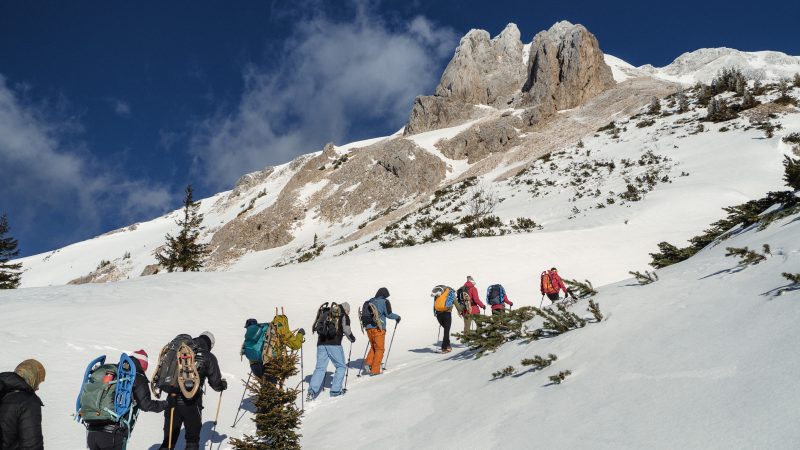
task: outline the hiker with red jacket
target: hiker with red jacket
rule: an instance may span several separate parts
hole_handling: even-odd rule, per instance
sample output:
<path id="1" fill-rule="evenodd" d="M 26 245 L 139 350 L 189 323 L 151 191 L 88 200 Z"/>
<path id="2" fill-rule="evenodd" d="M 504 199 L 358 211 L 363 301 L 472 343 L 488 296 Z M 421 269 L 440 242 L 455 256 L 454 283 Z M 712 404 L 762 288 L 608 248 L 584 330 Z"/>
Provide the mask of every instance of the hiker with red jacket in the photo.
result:
<path id="1" fill-rule="evenodd" d="M 546 295 L 550 299 L 551 303 L 555 303 L 560 298 L 559 293 L 563 290 L 566 299 L 568 294 L 571 294 L 560 277 L 555 266 L 548 271 L 542 272 L 540 280 L 540 290 L 543 296 Z"/>
<path id="2" fill-rule="evenodd" d="M 471 329 L 472 324 L 475 320 L 471 316 L 481 314 L 481 310 L 485 310 L 486 308 L 485 304 L 480 300 L 478 291 L 476 287 L 476 282 L 472 276 L 467 276 L 467 282 L 463 285 L 469 296 L 471 305 L 469 311 L 462 316 L 464 321 L 464 333 Z"/>
<path id="3" fill-rule="evenodd" d="M 141 349 L 130 354 L 136 370 L 132 393 L 134 401 L 132 403 L 134 410 L 133 417 L 136 417 L 137 411 L 142 411 L 160 413 L 167 409 L 167 401 L 155 400 L 151 397 L 150 384 L 145 373 L 148 367 L 148 355 L 145 350 Z M 87 445 L 90 450 L 121 450 L 125 448 L 131 430 L 124 424 L 116 422 L 112 423 L 87 426 Z"/>
<path id="4" fill-rule="evenodd" d="M 514 303 L 509 300 L 502 285 L 498 284 L 493 284 L 487 290 L 487 302 L 491 307 L 492 315 L 496 315 L 505 313 L 505 303 L 512 307 Z"/>
<path id="5" fill-rule="evenodd" d="M 42 402 L 36 394 L 40 384 L 45 381 L 45 370 L 41 363 L 34 359 L 29 359 L 20 363 L 13 372 L 0 373 L 0 449 L 7 450 L 21 449 L 28 450 L 40 450 L 44 449 L 42 429 Z"/>

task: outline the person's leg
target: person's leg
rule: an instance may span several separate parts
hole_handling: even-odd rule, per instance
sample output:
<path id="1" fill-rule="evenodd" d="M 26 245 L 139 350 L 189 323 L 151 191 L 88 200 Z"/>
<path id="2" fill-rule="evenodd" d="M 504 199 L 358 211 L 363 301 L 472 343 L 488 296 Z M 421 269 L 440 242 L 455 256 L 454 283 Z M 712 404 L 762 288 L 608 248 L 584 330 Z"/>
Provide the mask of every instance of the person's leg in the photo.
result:
<path id="1" fill-rule="evenodd" d="M 259 378 L 260 378 L 264 375 L 263 368 L 263 364 L 259 361 L 254 361 L 250 363 L 250 365 L 251 371 L 253 375 Z"/>
<path id="2" fill-rule="evenodd" d="M 547 294 L 548 299 L 551 301 L 551 304 L 557 303 L 555 302 L 559 300 L 559 294 L 557 293 L 553 293 L 551 294 Z"/>
<path id="3" fill-rule="evenodd" d="M 315 396 L 321 392 L 322 385 L 324 380 L 328 363 L 328 354 L 325 348 L 327 346 L 317 346 L 317 355 L 315 369 L 309 383 L 309 395 Z"/>
<path id="4" fill-rule="evenodd" d="M 367 330 L 367 334 L 370 345 L 369 346 L 369 351 L 365 361 L 365 365 L 371 367 L 373 366 L 373 362 L 375 351 L 375 336 L 379 330 L 375 328 Z"/>
<path id="5" fill-rule="evenodd" d="M 371 372 L 374 376 L 381 373 L 381 367 L 384 354 L 384 349 L 386 330 L 375 329 L 374 338 L 375 339 L 371 339 L 371 342 L 374 347 L 374 353 L 371 366 Z"/>
<path id="6" fill-rule="evenodd" d="M 465 333 L 471 330 L 471 328 L 472 320 L 471 315 L 467 314 L 463 316 L 464 326 L 464 333 Z"/>
<path id="7" fill-rule="evenodd" d="M 177 406 L 173 407 L 168 407 L 165 411 L 164 438 L 161 447 L 162 449 L 175 448 L 183 421 L 180 408 L 182 406 Z M 172 443 L 169 442 L 170 430 L 170 419 L 171 411 L 173 411 L 172 416 Z"/>
<path id="8" fill-rule="evenodd" d="M 450 330 L 452 323 L 452 316 L 451 312 L 443 312 L 442 315 L 443 336 L 442 349 L 445 350 L 451 348 L 450 339 Z"/>
<path id="9" fill-rule="evenodd" d="M 335 368 L 335 372 L 332 383 L 331 392 L 332 395 L 342 392 L 342 386 L 346 371 L 346 364 L 343 347 L 340 345 L 332 345 L 330 346 L 326 346 L 329 358 L 332 361 Z"/>
<path id="10" fill-rule="evenodd" d="M 202 406 L 200 402 L 193 405 L 185 405 L 180 407 L 184 409 L 182 413 L 185 430 L 185 436 L 186 450 L 195 450 L 199 449 L 200 433 L 202 426 Z M 200 392 L 198 395 L 202 395 Z"/>

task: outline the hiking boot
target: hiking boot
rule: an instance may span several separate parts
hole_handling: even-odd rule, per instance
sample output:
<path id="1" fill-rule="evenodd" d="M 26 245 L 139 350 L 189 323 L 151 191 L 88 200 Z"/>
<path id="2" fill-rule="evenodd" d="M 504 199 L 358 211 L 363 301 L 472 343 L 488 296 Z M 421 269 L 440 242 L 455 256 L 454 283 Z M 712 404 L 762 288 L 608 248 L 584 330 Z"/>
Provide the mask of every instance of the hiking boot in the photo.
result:
<path id="1" fill-rule="evenodd" d="M 309 402 L 313 401 L 315 397 L 315 396 L 312 391 L 308 391 L 306 398 L 306 401 Z"/>
<path id="2" fill-rule="evenodd" d="M 337 397 L 343 395 L 343 392 L 341 391 L 331 391 L 330 393 L 330 397 Z"/>
<path id="3" fill-rule="evenodd" d="M 450 353 L 452 350 L 451 346 L 446 348 L 442 349 L 442 353 Z"/>
<path id="4" fill-rule="evenodd" d="M 371 370 L 371 366 L 366 364 L 365 364 L 363 368 L 364 372 L 366 373 L 370 373 Z"/>

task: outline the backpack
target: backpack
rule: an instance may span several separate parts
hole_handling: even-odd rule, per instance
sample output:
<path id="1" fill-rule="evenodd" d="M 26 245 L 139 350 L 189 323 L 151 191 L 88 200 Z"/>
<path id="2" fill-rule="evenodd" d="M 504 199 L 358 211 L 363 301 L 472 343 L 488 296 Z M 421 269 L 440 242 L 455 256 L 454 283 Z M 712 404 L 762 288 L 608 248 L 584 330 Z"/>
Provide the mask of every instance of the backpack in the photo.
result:
<path id="1" fill-rule="evenodd" d="M 76 420 L 87 425 L 103 425 L 115 423 L 125 424 L 129 433 L 132 429 L 136 414 L 132 393 L 136 374 L 136 367 L 131 357 L 123 353 L 118 363 L 105 363 L 105 354 L 99 357 L 89 363 L 82 378 L 81 387 L 76 402 Z"/>
<path id="2" fill-rule="evenodd" d="M 270 360 L 278 355 L 287 353 L 287 348 L 291 351 L 299 350 L 303 345 L 305 338 L 302 334 L 292 332 L 289 326 L 288 317 L 284 314 L 277 314 L 277 307 L 276 310 L 276 315 L 270 324 L 267 324 L 267 329 L 265 333 L 265 341 L 261 355 L 261 361 L 265 364 Z"/>
<path id="3" fill-rule="evenodd" d="M 193 398 L 200 388 L 200 377 L 198 367 L 203 363 L 196 358 L 199 348 L 189 334 L 179 334 L 161 350 L 156 371 L 151 383 L 152 389 L 158 399 L 162 391 L 168 394 L 176 394 L 180 391 L 187 400 Z"/>
<path id="4" fill-rule="evenodd" d="M 446 312 L 451 310 L 455 301 L 456 297 L 455 292 L 452 288 L 446 286 L 440 285 L 434 288 L 434 292 L 441 292 L 434 298 L 434 310 L 438 312 Z"/>
<path id="5" fill-rule="evenodd" d="M 383 323 L 380 319 L 380 313 L 371 298 L 370 300 L 365 301 L 362 307 L 359 311 L 359 313 L 362 330 L 368 326 L 372 326 L 382 330 L 384 328 Z"/>
<path id="6" fill-rule="evenodd" d="M 340 330 L 342 311 L 340 305 L 335 302 L 326 302 L 319 307 L 312 331 L 318 333 L 320 338 L 328 340 L 336 338 Z"/>
<path id="7" fill-rule="evenodd" d="M 493 284 L 495 285 L 490 285 L 487 289 L 487 301 L 489 305 L 499 305 L 504 303 L 505 296 L 505 292 L 503 286 L 498 284 Z"/>
<path id="8" fill-rule="evenodd" d="M 551 277 L 551 271 L 543 271 L 541 275 L 540 281 L 541 291 L 546 294 L 551 294 L 556 293 L 559 291 L 557 287 L 554 286 Z"/>
<path id="9" fill-rule="evenodd" d="M 270 326 L 268 323 L 250 325 L 246 329 L 242 349 L 244 354 L 249 361 L 261 361 L 267 332 Z"/>
<path id="10" fill-rule="evenodd" d="M 458 312 L 462 316 L 471 313 L 472 301 L 468 290 L 465 286 L 461 286 L 456 292 L 456 297 L 455 306 Z"/>

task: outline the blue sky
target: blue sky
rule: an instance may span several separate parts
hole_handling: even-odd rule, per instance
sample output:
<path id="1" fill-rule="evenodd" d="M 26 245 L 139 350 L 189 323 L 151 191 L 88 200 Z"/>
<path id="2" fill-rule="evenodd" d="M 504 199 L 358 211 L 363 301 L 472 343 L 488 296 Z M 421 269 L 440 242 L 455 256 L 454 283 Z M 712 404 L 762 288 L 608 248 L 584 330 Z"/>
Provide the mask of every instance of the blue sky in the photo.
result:
<path id="1" fill-rule="evenodd" d="M 239 176 L 320 148 L 327 142 L 341 143 L 393 133 L 403 125 L 415 96 L 432 92 L 460 37 L 471 28 L 484 28 L 494 35 L 512 21 L 519 26 L 525 43 L 537 32 L 562 19 L 584 24 L 598 37 L 602 50 L 635 64 L 666 65 L 681 53 L 703 47 L 727 46 L 744 50 L 776 50 L 800 56 L 800 42 L 796 29 L 800 8 L 797 2 L 627 2 L 437 1 L 246 1 L 240 2 L 182 1 L 108 2 L 0 1 L 0 212 L 7 211 L 13 236 L 19 239 L 23 256 L 50 250 L 138 221 L 148 220 L 180 205 L 183 188 L 191 182 L 199 198 L 230 188 Z"/>

